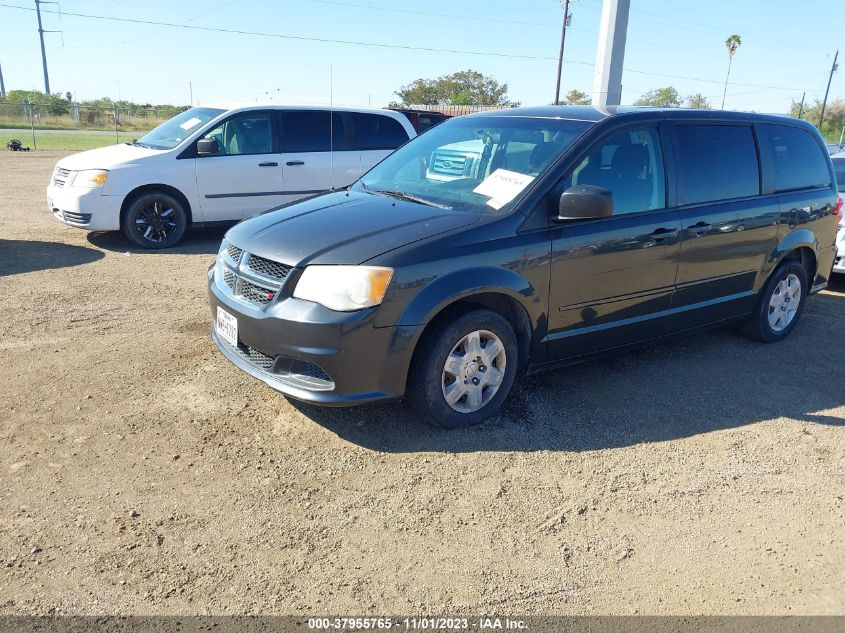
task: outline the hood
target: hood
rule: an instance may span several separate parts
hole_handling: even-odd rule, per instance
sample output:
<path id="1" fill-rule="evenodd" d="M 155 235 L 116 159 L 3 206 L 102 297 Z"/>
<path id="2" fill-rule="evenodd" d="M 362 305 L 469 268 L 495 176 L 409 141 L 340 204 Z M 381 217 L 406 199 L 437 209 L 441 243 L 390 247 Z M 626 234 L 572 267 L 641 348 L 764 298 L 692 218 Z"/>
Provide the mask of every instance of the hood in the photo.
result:
<path id="1" fill-rule="evenodd" d="M 75 171 L 86 169 L 111 169 L 117 166 L 135 162 L 139 159 L 161 154 L 170 150 L 158 150 L 145 148 L 124 143 L 76 153 L 57 162 L 59 167 Z"/>
<path id="2" fill-rule="evenodd" d="M 309 264 L 359 264 L 384 253 L 419 240 L 476 223 L 481 216 L 467 213 L 446 210 L 369 193 L 346 191 L 322 195 L 308 200 L 259 214 L 237 225 L 228 231 L 226 238 L 238 247 L 251 253 L 293 266 L 303 266 Z"/>

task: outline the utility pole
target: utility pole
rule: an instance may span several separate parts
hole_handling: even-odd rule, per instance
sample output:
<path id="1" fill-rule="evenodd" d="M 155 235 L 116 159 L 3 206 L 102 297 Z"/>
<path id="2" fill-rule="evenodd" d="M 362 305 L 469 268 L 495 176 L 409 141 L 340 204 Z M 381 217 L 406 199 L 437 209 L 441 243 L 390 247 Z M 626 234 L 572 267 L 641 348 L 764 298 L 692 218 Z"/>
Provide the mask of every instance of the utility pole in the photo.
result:
<path id="1" fill-rule="evenodd" d="M 44 31 L 42 26 L 42 22 L 40 10 L 41 0 L 35 0 L 36 10 L 37 14 L 38 28 L 42 58 L 43 71 L 45 88 L 45 94 L 49 95 L 50 93 L 49 80 L 46 55 L 44 40 Z"/>
<path id="2" fill-rule="evenodd" d="M 190 102 L 190 106 L 193 107 L 193 98 L 192 83 L 193 82 L 189 81 Z"/>
<path id="3" fill-rule="evenodd" d="M 569 9 L 570 1 L 574 2 L 576 0 L 564 0 L 563 4 L 564 12 L 562 27 L 560 48 L 557 72 L 556 95 L 554 104 L 559 106 L 560 100 L 560 92 L 563 60 L 566 32 L 570 24 L 571 17 L 569 13 Z"/>
<path id="4" fill-rule="evenodd" d="M 603 0 L 600 28 L 596 59 L 592 100 L 592 105 L 600 107 L 620 105 L 621 99 L 623 66 L 630 6 L 630 0 Z"/>
<path id="5" fill-rule="evenodd" d="M 2 69 L 2 65 L 0 65 L 0 98 L 5 98 L 6 96 L 5 86 L 3 78 Z"/>
<path id="6" fill-rule="evenodd" d="M 803 111 L 806 93 L 806 91 L 802 92 L 802 97 L 799 108 L 798 117 L 796 118 L 801 119 L 802 117 Z"/>
<path id="7" fill-rule="evenodd" d="M 838 68 L 837 63 L 839 50 L 837 48 L 834 58 L 832 66 L 830 72 L 826 90 L 821 110 L 819 119 L 818 128 L 821 130 L 823 122 L 826 105 L 828 97 L 833 74 Z"/>

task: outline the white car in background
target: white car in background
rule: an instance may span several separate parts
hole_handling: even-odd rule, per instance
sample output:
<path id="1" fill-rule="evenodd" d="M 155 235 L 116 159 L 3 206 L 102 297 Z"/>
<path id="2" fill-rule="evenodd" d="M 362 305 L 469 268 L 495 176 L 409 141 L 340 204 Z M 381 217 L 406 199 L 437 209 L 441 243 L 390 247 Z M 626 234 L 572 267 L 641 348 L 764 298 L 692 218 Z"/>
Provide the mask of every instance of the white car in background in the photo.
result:
<path id="1" fill-rule="evenodd" d="M 832 272 L 836 273 L 845 274 L 845 224 L 840 224 L 838 229 L 836 241 L 838 251 L 833 264 Z M 845 152 L 841 152 L 830 157 L 831 158 L 834 168 L 840 198 L 845 198 Z"/>
<path id="2" fill-rule="evenodd" d="M 388 110 L 317 106 L 256 105 L 193 108 L 175 116 L 136 141 L 75 154 L 57 162 L 47 192 L 49 210 L 63 223 L 91 231 L 121 230 L 136 245 L 147 248 L 164 248 L 178 243 L 188 227 L 239 221 L 264 210 L 348 185 L 417 133 L 404 115 Z"/>

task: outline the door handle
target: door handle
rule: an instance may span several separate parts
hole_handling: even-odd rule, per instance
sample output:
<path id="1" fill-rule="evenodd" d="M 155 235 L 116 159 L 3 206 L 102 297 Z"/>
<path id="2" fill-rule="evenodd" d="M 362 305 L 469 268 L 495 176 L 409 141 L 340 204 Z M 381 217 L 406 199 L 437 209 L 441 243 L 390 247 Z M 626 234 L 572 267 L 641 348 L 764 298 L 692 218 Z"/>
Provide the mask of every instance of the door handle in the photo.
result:
<path id="1" fill-rule="evenodd" d="M 287 161 L 286 164 L 288 166 L 301 166 L 305 164 L 305 162 L 300 160 L 296 160 L 292 161 Z"/>
<path id="2" fill-rule="evenodd" d="M 258 164 L 259 167 L 277 167 L 279 163 L 275 162 L 263 162 Z"/>
<path id="3" fill-rule="evenodd" d="M 659 228 L 655 230 L 655 231 L 648 235 L 649 240 L 656 242 L 662 242 L 669 238 L 677 235 L 678 229 Z"/>
<path id="4" fill-rule="evenodd" d="M 709 233 L 712 227 L 710 224 L 703 221 L 700 221 L 695 224 L 690 226 L 687 230 L 695 237 L 701 237 Z"/>

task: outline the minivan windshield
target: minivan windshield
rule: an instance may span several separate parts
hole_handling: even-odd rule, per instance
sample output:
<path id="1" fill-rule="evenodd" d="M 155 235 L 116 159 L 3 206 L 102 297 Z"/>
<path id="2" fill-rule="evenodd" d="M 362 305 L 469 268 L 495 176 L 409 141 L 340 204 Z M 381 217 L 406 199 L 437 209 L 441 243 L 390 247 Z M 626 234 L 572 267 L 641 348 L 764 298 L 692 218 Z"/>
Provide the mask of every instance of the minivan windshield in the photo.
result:
<path id="1" fill-rule="evenodd" d="M 196 107 L 181 113 L 164 122 L 140 138 L 136 143 L 154 149 L 173 149 L 202 126 L 226 111 L 222 109 L 201 107 Z"/>
<path id="2" fill-rule="evenodd" d="M 565 150 L 594 123 L 586 121 L 512 116 L 468 117 L 454 118 L 433 128 L 401 147 L 363 176 L 352 188 L 452 210 L 478 213 L 501 214 L 510 211 L 516 198 L 530 183 L 547 169 Z"/>

